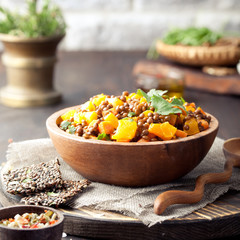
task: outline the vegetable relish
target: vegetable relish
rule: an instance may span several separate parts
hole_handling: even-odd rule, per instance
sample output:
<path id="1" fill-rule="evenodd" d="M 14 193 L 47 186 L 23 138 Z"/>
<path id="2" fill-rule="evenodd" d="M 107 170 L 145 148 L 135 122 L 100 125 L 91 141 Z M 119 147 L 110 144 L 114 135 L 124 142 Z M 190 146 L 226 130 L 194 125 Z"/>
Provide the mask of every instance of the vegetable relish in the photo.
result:
<path id="1" fill-rule="evenodd" d="M 17 214 L 12 218 L 6 219 L 2 219 L 0 222 L 0 224 L 8 227 L 29 229 L 40 228 L 48 226 L 55 224 L 58 220 L 57 221 L 57 216 L 54 212 L 49 210 L 45 210 L 45 212 L 40 214 L 34 213 L 25 213 L 21 215 Z"/>
<path id="2" fill-rule="evenodd" d="M 211 117 L 206 114 L 200 107 L 196 107 L 195 103 L 191 103 L 185 102 L 183 98 L 168 97 L 166 91 L 152 89 L 147 93 L 139 89 L 135 92 L 130 94 L 125 90 L 121 96 L 112 96 L 101 94 L 94 96 L 76 109 L 72 109 L 61 116 L 62 120 L 59 127 L 68 133 L 83 137 L 87 139 L 93 139 L 114 141 L 121 142 L 138 142 L 161 141 L 182 138 L 196 134 L 209 128 Z"/>

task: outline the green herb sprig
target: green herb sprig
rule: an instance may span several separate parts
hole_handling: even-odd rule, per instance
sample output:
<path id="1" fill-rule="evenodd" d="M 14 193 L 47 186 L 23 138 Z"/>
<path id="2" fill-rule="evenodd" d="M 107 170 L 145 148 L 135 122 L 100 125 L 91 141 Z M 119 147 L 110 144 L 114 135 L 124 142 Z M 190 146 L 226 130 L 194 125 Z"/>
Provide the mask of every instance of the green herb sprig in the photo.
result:
<path id="1" fill-rule="evenodd" d="M 156 112 L 162 115 L 165 115 L 182 113 L 182 108 L 185 112 L 186 110 L 183 104 L 185 102 L 183 98 L 173 98 L 170 102 L 166 100 L 163 96 L 167 93 L 167 90 L 161 91 L 163 90 L 158 90 L 152 89 L 147 93 L 140 89 L 138 89 L 137 92 L 137 94 L 146 98 L 147 102 L 151 103 L 151 106 L 153 106 Z"/>
<path id="2" fill-rule="evenodd" d="M 110 141 L 111 140 L 109 135 L 105 133 L 102 133 L 98 135 L 97 140 L 103 140 Z"/>

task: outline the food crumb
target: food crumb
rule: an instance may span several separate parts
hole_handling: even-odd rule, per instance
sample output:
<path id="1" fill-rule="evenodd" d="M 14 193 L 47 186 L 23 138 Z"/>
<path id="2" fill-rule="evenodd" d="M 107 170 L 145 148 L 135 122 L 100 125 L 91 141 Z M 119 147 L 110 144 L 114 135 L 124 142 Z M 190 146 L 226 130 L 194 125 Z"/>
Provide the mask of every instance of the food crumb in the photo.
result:
<path id="1" fill-rule="evenodd" d="M 63 239 L 64 238 L 68 236 L 67 235 L 64 231 L 62 234 Z"/>

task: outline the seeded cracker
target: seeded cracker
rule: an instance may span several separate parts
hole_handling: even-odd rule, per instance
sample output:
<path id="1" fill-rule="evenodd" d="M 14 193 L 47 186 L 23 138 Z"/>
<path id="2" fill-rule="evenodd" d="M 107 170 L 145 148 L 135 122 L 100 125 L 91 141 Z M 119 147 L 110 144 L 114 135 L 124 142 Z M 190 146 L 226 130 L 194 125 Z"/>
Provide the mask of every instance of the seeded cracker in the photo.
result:
<path id="1" fill-rule="evenodd" d="M 21 201 L 22 203 L 30 205 L 34 205 L 53 206 L 58 206 L 65 203 L 81 192 L 90 184 L 90 181 L 89 181 L 85 179 L 85 180 L 78 181 L 64 180 L 62 184 L 62 188 L 60 188 L 52 189 L 51 192 L 43 192 L 37 193 L 31 196 L 32 195 L 22 198 Z"/>
<path id="2" fill-rule="evenodd" d="M 9 171 L 8 173 L 3 175 L 5 185 L 7 193 L 22 195 L 28 195 L 34 193 L 41 192 L 39 191 L 55 188 L 62 183 L 62 179 L 60 169 L 60 164 L 57 158 L 54 160 L 52 160 L 46 163 L 42 163 L 29 166 L 31 167 L 25 167 Z"/>

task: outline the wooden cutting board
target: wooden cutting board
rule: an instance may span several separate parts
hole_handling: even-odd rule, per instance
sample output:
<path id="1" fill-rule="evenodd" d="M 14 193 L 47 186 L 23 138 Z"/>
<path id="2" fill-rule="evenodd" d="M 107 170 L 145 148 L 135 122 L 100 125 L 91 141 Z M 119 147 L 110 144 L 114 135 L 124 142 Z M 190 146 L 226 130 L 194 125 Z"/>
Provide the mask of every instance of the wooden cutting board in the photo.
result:
<path id="1" fill-rule="evenodd" d="M 166 221 L 161 224 L 157 224 L 150 228 L 146 226 L 138 220 L 133 218 L 127 217 L 119 213 L 107 211 L 94 210 L 93 208 L 67 209 L 61 209 L 65 216 L 64 232 L 83 237 L 110 239 L 147 239 L 162 239 L 170 240 L 168 239 L 184 240 L 188 239 L 195 240 L 218 238 L 223 238 L 233 236 L 240 235 L 240 193 L 234 192 L 229 192 L 213 203 L 209 204 L 205 207 L 185 217 Z"/>
<path id="2" fill-rule="evenodd" d="M 175 68 L 180 70 L 184 73 L 185 77 L 185 87 L 193 89 L 221 94 L 227 94 L 240 95 L 240 75 L 236 72 L 234 74 L 222 76 L 216 76 L 205 73 L 201 67 L 195 67 L 187 66 L 175 63 L 168 60 L 161 56 L 158 60 L 154 61 L 146 60 L 142 60 L 136 63 L 133 69 L 133 75 L 137 78 L 138 74 L 155 75 L 166 75 L 171 68 Z M 230 71 L 236 71 L 235 68 L 229 68 Z"/>
<path id="3" fill-rule="evenodd" d="M 192 213 L 184 217 L 171 220 L 168 220 L 150 227 L 145 226 L 140 220 L 122 215 L 124 214 L 114 212 L 97 210 L 87 207 L 77 209 L 67 208 L 60 208 L 59 210 L 63 212 L 65 217 L 64 224 L 64 232 L 71 235 L 90 238 L 113 239 L 121 239 L 125 240 L 136 239 L 145 239 L 143 240 L 158 239 L 168 240 L 170 239 L 183 240 L 187 239 L 196 240 L 203 240 L 207 239 L 231 237 L 232 240 L 232 236 L 236 236 L 240 237 L 240 192 L 230 191 L 213 203 L 209 204 L 203 208 Z M 7 197 L 0 187 L 0 203 L 3 207 L 17 204 Z"/>

